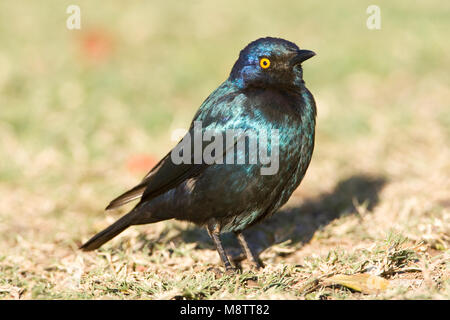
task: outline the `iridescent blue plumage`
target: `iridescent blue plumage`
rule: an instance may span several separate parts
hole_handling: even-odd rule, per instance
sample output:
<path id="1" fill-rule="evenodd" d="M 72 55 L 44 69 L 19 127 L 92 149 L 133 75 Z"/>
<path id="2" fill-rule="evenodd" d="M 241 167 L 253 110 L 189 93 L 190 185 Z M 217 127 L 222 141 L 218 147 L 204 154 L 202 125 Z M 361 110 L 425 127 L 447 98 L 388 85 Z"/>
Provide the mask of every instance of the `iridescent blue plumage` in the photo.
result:
<path id="1" fill-rule="evenodd" d="M 299 49 L 294 43 L 279 38 L 261 38 L 251 43 L 242 50 L 227 80 L 218 87 L 201 105 L 194 118 L 188 134 L 194 134 L 195 124 L 201 122 L 203 133 L 210 131 L 224 133 L 230 130 L 240 130 L 244 132 L 278 132 L 279 142 L 268 141 L 268 154 L 278 151 L 277 171 L 272 174 L 262 174 L 261 168 L 268 167 L 260 161 L 249 162 L 251 150 L 248 140 L 244 149 L 233 148 L 234 159 L 245 163 L 192 163 L 174 164 L 170 153 L 155 166 L 139 185 L 112 201 L 108 208 L 114 208 L 140 197 L 139 202 L 131 212 L 81 246 L 85 250 L 95 249 L 131 225 L 144 224 L 175 218 L 206 226 L 227 269 L 232 268 L 222 248 L 218 233 L 232 231 L 236 233 L 248 257 L 257 264 L 257 259 L 248 248 L 241 232 L 250 226 L 273 213 L 285 203 L 303 179 L 311 159 L 314 146 L 314 136 L 316 109 L 313 97 L 304 84 L 301 63 L 314 55 L 311 51 Z M 200 149 L 204 152 L 206 147 L 204 141 Z M 263 143 L 258 134 L 258 147 Z"/>

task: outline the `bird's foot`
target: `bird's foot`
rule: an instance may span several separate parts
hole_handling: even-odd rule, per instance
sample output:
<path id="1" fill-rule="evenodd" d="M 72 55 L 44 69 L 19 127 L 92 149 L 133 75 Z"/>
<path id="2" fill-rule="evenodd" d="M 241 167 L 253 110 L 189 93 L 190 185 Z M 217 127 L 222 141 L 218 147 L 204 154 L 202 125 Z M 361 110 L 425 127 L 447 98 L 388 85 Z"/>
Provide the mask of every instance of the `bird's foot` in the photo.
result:
<path id="1" fill-rule="evenodd" d="M 214 273 L 214 275 L 216 279 L 222 277 L 223 273 L 221 269 L 216 267 L 211 267 L 206 270 L 209 271 L 213 273 Z"/>
<path id="2" fill-rule="evenodd" d="M 216 280 L 218 278 L 220 278 L 226 275 L 231 276 L 236 275 L 239 271 L 239 269 L 235 267 L 231 267 L 225 268 L 225 270 L 222 269 L 217 267 L 211 267 L 206 270 L 212 272 L 213 272 L 215 276 Z"/>
<path id="3" fill-rule="evenodd" d="M 230 275 L 228 276 L 237 275 L 235 274 L 239 273 L 239 269 L 235 267 L 227 267 L 225 271 L 225 275 Z"/>
<path id="4" fill-rule="evenodd" d="M 260 270 L 264 268 L 266 266 L 262 263 L 263 262 L 258 259 L 258 260 L 251 261 L 249 262 L 251 267 L 251 269 L 256 270 Z"/>

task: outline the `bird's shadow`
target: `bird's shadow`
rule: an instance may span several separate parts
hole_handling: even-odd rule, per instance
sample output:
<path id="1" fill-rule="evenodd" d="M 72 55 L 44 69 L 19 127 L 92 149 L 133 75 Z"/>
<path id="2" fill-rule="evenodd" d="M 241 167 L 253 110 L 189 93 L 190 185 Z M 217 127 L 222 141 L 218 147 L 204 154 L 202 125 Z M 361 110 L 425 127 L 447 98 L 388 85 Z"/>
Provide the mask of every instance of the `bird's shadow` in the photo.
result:
<path id="1" fill-rule="evenodd" d="M 289 206 L 280 210 L 270 218 L 248 229 L 244 232 L 251 248 L 258 254 L 275 244 L 290 240 L 290 245 L 309 242 L 317 230 L 344 215 L 356 212 L 355 204 L 364 204 L 370 213 L 379 201 L 379 193 L 386 183 L 386 179 L 380 176 L 354 175 L 337 183 L 333 191 L 320 194 L 314 197 L 302 199 L 298 206 Z M 213 243 L 204 229 L 193 226 L 186 229 L 180 230 L 180 234 L 175 238 L 188 243 L 193 242 L 197 243 L 197 248 L 207 248 L 214 249 Z M 233 234 L 229 233 L 222 236 L 223 243 L 232 259 L 240 260 L 239 256 L 243 257 L 239 245 Z"/>

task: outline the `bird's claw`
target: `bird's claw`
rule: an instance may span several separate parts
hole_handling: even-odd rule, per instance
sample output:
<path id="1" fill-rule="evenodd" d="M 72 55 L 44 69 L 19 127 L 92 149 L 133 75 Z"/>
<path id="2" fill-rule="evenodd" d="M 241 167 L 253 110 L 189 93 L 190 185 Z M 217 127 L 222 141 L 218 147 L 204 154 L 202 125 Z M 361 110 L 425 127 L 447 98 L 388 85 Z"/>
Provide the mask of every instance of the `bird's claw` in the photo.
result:
<path id="1" fill-rule="evenodd" d="M 225 271 L 225 275 L 230 275 L 228 276 L 236 275 L 239 271 L 239 269 L 235 267 L 227 267 Z"/>
<path id="2" fill-rule="evenodd" d="M 253 270 L 259 270 L 264 269 L 265 265 L 260 261 L 254 261 L 250 262 L 250 265 Z"/>

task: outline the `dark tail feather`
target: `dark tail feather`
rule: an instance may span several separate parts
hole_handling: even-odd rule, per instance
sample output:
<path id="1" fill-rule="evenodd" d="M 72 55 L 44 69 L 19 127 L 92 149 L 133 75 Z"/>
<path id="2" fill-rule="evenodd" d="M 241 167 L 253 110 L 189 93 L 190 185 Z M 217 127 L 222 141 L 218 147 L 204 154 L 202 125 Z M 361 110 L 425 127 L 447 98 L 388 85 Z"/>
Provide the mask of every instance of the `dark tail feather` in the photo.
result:
<path id="1" fill-rule="evenodd" d="M 91 251 L 96 249 L 119 234 L 132 225 L 132 221 L 134 216 L 135 211 L 132 211 L 105 229 L 94 236 L 80 247 L 83 251 Z"/>
<path id="2" fill-rule="evenodd" d="M 146 185 L 142 184 L 140 184 L 116 198 L 109 203 L 105 210 L 110 210 L 121 206 L 125 204 L 141 197 L 146 187 Z"/>

